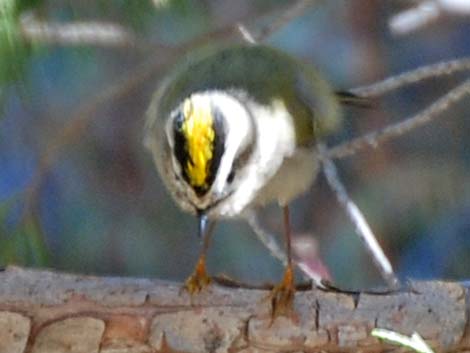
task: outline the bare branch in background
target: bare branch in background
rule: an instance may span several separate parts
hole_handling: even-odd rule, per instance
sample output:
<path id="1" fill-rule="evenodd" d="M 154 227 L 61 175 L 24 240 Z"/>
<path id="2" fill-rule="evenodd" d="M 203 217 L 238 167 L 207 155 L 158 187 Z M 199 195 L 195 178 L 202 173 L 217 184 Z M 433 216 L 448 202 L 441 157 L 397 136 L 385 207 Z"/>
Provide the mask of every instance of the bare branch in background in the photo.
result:
<path id="1" fill-rule="evenodd" d="M 466 80 L 465 82 L 453 89 L 433 103 L 428 107 L 420 112 L 406 119 L 395 124 L 389 125 L 377 131 L 372 132 L 362 136 L 333 147 L 326 152 L 327 157 L 333 159 L 343 158 L 354 154 L 358 151 L 367 147 L 371 147 L 376 148 L 380 143 L 402 135 L 425 124 L 442 115 L 439 115 L 442 113 L 467 95 L 470 95 L 470 80 Z"/>
<path id="2" fill-rule="evenodd" d="M 437 2 L 440 7 L 449 13 L 463 15 L 470 15 L 470 2 L 467 0 L 435 0 L 435 2 Z"/>
<path id="3" fill-rule="evenodd" d="M 255 28 L 248 30 L 244 24 L 239 24 L 238 28 L 244 39 L 249 43 L 254 44 L 257 42 L 262 42 L 271 35 L 279 30 L 297 17 L 303 15 L 308 8 L 313 6 L 319 0 L 299 0 L 285 9 L 276 10 L 272 13 L 265 16 L 271 19 L 268 24 L 257 29 Z"/>
<path id="4" fill-rule="evenodd" d="M 61 23 L 47 21 L 42 21 L 35 17 L 36 16 L 29 12 L 22 15 L 20 21 L 21 31 L 25 39 L 32 42 L 38 42 L 50 44 L 73 45 L 90 45 L 108 47 L 135 47 L 139 42 L 134 33 L 120 25 L 112 23 L 89 21 Z"/>
<path id="5" fill-rule="evenodd" d="M 470 71 L 470 57 L 466 57 L 453 60 L 441 62 L 425 66 L 393 76 L 372 84 L 358 87 L 349 90 L 350 92 L 363 97 L 376 97 L 391 92 L 396 89 L 428 79 L 449 75 L 464 71 Z"/>
<path id="6" fill-rule="evenodd" d="M 253 36 L 247 29 L 243 24 L 238 24 L 237 27 L 242 37 L 247 43 L 252 44 L 256 44 L 257 42 L 257 41 Z"/>
<path id="7" fill-rule="evenodd" d="M 274 235 L 270 233 L 261 225 L 258 217 L 255 211 L 250 211 L 252 212 L 247 213 L 245 217 L 246 220 L 261 242 L 270 252 L 272 256 L 280 261 L 285 265 L 287 264 L 287 259 L 286 255 L 284 251 L 276 240 Z"/>
<path id="8" fill-rule="evenodd" d="M 157 9 L 164 7 L 169 5 L 170 1 L 168 0 L 152 0 L 152 2 Z"/>
<path id="9" fill-rule="evenodd" d="M 401 12 L 393 16 L 389 21 L 390 30 L 393 34 L 400 35 L 404 35 L 422 28 L 434 22 L 441 17 L 446 16 L 455 16 L 470 15 L 470 1 L 466 0 L 424 0 L 419 2 L 416 6 Z"/>
<path id="10" fill-rule="evenodd" d="M 270 23 L 263 27 L 258 30 L 254 30 L 253 36 L 259 41 L 263 41 L 264 40 L 274 33 L 278 31 L 283 27 L 296 18 L 304 14 L 307 9 L 315 4 L 319 0 L 299 0 L 292 5 L 288 8 L 279 10 L 277 16 L 273 16 L 273 20 L 268 22 Z"/>
<path id="11" fill-rule="evenodd" d="M 334 192 L 338 201 L 346 212 L 350 220 L 354 225 L 357 234 L 362 241 L 380 272 L 382 277 L 391 288 L 397 288 L 399 281 L 395 275 L 388 259 L 385 255 L 364 216 L 357 206 L 348 195 L 347 191 L 338 176 L 337 171 L 335 166 L 327 154 L 327 148 L 323 145 L 319 143 L 318 149 L 323 166 L 322 169 L 331 188 Z"/>
<path id="12" fill-rule="evenodd" d="M 317 287 L 324 288 L 323 280 L 332 281 L 331 275 L 326 267 L 320 259 L 314 238 L 305 236 L 301 237 L 296 236 L 292 240 L 292 248 L 295 255 L 293 262 L 300 270 L 306 279 L 312 280 Z M 275 235 L 269 232 L 261 223 L 255 211 L 251 211 L 244 216 L 246 220 L 257 237 L 274 258 L 280 261 L 283 265 L 287 265 L 287 257 L 285 252 L 276 239 Z"/>
<path id="13" fill-rule="evenodd" d="M 403 35 L 409 33 L 425 26 L 437 20 L 440 16 L 440 10 L 437 4 L 433 1 L 425 1 L 420 3 L 415 7 L 403 11 L 393 16 L 389 21 L 390 31 L 397 35 Z"/>

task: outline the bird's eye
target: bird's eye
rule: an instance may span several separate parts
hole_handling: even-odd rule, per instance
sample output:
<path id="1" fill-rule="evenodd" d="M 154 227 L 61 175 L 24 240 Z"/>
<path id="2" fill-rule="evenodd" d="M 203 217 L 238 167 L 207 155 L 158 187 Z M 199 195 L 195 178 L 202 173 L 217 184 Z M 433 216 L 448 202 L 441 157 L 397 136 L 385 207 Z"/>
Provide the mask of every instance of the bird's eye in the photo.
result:
<path id="1" fill-rule="evenodd" d="M 231 184 L 233 181 L 235 176 L 235 172 L 234 169 L 232 169 L 229 174 L 227 178 L 227 183 Z"/>
<path id="2" fill-rule="evenodd" d="M 173 124 L 175 130 L 177 131 L 181 131 L 183 125 L 184 119 L 184 117 L 182 113 L 180 112 L 175 116 Z"/>

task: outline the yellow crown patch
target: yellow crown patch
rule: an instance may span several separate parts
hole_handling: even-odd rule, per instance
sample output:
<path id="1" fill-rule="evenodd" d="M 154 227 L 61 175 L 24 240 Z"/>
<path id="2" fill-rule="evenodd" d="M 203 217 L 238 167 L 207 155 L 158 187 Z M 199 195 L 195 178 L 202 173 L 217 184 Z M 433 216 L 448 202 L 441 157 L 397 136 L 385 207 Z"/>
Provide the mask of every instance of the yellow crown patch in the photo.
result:
<path id="1" fill-rule="evenodd" d="M 189 158 L 185 167 L 189 182 L 194 187 L 203 188 L 207 188 L 207 184 L 209 173 L 209 167 L 213 157 L 214 142 L 215 134 L 211 109 L 207 101 L 189 98 L 184 101 L 183 107 L 184 121 L 182 126 L 182 130 L 187 142 L 187 150 Z"/>

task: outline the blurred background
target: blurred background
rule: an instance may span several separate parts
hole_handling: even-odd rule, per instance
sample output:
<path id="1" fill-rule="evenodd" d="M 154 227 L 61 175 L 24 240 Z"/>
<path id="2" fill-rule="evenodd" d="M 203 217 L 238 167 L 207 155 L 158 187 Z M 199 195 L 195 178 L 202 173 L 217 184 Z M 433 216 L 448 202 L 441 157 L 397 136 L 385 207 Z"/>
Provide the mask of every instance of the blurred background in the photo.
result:
<path id="1" fill-rule="evenodd" d="M 235 28 L 240 21 L 253 31 L 273 22 L 283 8 L 293 2 L 270 0 L 193 0 L 143 1 L 2 0 L 0 7 L 0 266 L 15 264 L 91 274 L 151 277 L 180 281 L 191 273 L 199 252 L 195 218 L 180 211 L 161 184 L 150 157 L 141 142 L 145 111 L 159 80 L 177 59 L 198 45 L 243 40 Z M 351 196 L 361 208 L 400 277 L 461 280 L 470 278 L 470 100 L 466 98 L 444 113 L 441 118 L 406 135 L 337 162 L 340 174 Z M 367 84 L 419 66 L 470 55 L 470 16 L 446 14 L 418 29 L 401 34 L 390 31 L 390 21 L 396 15 L 416 5 L 416 1 L 319 1 L 263 41 L 282 49 L 304 61 L 313 63 L 336 88 L 345 89 Z M 310 192 L 295 201 L 291 211 L 295 236 L 316 243 L 318 252 L 336 284 L 350 288 L 367 288 L 383 283 L 343 211 L 321 175 Z M 236 279 L 256 283 L 279 280 L 283 267 L 266 250 L 246 223 L 239 221 L 219 222 L 207 260 L 212 274 L 224 273 Z M 461 73 L 452 76 L 428 80 L 383 97 L 370 109 L 346 108 L 344 129 L 328 141 L 329 146 L 411 116 L 463 81 L 469 74 Z M 262 211 L 263 224 L 274 233 L 281 233 L 281 210 L 274 206 Z M 93 30 L 95 42 L 80 37 L 80 25 Z M 66 37 L 68 25 L 75 26 L 74 36 Z"/>

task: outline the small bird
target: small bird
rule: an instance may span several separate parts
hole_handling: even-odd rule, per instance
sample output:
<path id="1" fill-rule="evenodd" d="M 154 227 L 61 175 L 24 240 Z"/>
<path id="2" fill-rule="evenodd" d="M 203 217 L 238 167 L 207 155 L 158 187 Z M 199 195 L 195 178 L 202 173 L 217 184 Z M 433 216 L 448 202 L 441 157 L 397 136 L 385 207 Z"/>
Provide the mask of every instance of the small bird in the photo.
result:
<path id="1" fill-rule="evenodd" d="M 287 256 L 287 264 L 282 281 L 274 287 L 271 297 L 273 317 L 292 314 L 295 289 L 291 249 L 291 234 L 288 205 L 290 201 L 308 190 L 318 173 L 319 161 L 315 146 L 321 138 L 335 131 L 341 124 L 339 98 L 315 68 L 277 49 L 262 45 L 247 45 L 240 44 L 202 50 L 187 57 L 163 81 L 151 100 L 146 119 L 144 143 L 151 152 L 159 174 L 177 204 L 184 210 L 198 216 L 198 235 L 203 239 L 201 254 L 192 274 L 184 284 L 190 294 L 198 292 L 211 282 L 206 270 L 206 254 L 215 221 L 230 218 L 242 218 L 252 210 L 275 201 L 283 208 L 285 228 L 284 232 Z M 351 95 L 344 93 L 345 99 L 354 99 Z"/>

